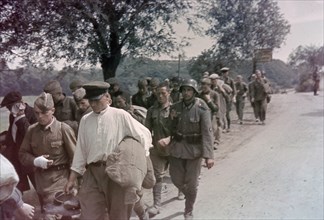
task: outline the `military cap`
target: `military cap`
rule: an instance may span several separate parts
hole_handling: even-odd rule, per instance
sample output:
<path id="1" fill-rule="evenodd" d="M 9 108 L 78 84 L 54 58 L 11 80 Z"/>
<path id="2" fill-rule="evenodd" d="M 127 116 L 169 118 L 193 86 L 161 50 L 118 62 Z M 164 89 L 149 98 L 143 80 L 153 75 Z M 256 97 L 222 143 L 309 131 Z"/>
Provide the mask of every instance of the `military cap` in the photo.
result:
<path id="1" fill-rule="evenodd" d="M 141 79 L 143 80 L 139 80 L 138 83 L 138 87 L 142 88 L 143 87 L 148 85 L 148 83 L 146 79 Z"/>
<path id="2" fill-rule="evenodd" d="M 37 97 L 34 103 L 34 106 L 37 106 L 41 111 L 45 112 L 54 108 L 54 102 L 51 94 L 50 93 L 42 92 L 41 95 Z"/>
<path id="3" fill-rule="evenodd" d="M 44 92 L 53 94 L 54 93 L 58 92 L 62 92 L 62 88 L 59 82 L 60 81 L 54 80 L 50 80 L 50 81 L 46 83 L 43 90 L 44 90 Z"/>
<path id="4" fill-rule="evenodd" d="M 226 72 L 230 70 L 229 69 L 228 67 L 224 67 L 223 68 L 222 67 L 220 71 L 222 72 Z"/>
<path id="5" fill-rule="evenodd" d="M 196 81 L 197 80 L 191 79 L 185 79 L 182 83 L 180 87 L 180 92 L 182 92 L 182 88 L 186 86 L 193 88 L 196 93 L 200 92 L 198 90 L 198 85 Z"/>
<path id="6" fill-rule="evenodd" d="M 154 78 L 151 79 L 149 85 L 152 87 L 156 87 L 160 84 L 160 80 L 159 79 L 154 77 Z"/>
<path id="7" fill-rule="evenodd" d="M 201 84 L 209 84 L 210 85 L 211 84 L 211 80 L 208 78 L 205 78 L 201 79 Z"/>
<path id="8" fill-rule="evenodd" d="M 214 73 L 210 75 L 209 78 L 210 79 L 219 79 L 220 78 L 218 74 Z"/>
<path id="9" fill-rule="evenodd" d="M 182 80 L 181 77 L 172 77 L 171 80 L 171 82 L 176 83 L 181 83 Z"/>
<path id="10" fill-rule="evenodd" d="M 16 91 L 13 91 L 6 94 L 1 103 L 1 108 L 7 106 L 8 106 L 15 103 L 16 102 L 20 101 L 22 100 L 22 96 L 20 92 Z"/>
<path id="11" fill-rule="evenodd" d="M 118 82 L 117 78 L 113 77 L 114 78 L 110 78 L 105 81 L 111 85 L 115 85 L 120 83 Z"/>
<path id="12" fill-rule="evenodd" d="M 69 88 L 73 91 L 74 91 L 79 88 L 81 88 L 84 83 L 84 82 L 78 79 L 73 81 L 69 84 Z"/>
<path id="13" fill-rule="evenodd" d="M 209 76 L 209 72 L 205 71 L 207 72 L 205 72 L 201 75 L 204 77 L 208 77 Z"/>
<path id="14" fill-rule="evenodd" d="M 95 100 L 99 100 L 102 96 L 104 93 L 108 92 L 108 88 L 110 87 L 110 84 L 106 82 L 100 81 L 92 81 L 94 82 L 90 82 L 83 85 L 84 90 L 85 88 L 86 94 L 84 97 L 86 99 Z"/>
<path id="15" fill-rule="evenodd" d="M 237 78 L 243 79 L 243 76 L 241 75 L 237 75 Z"/>
<path id="16" fill-rule="evenodd" d="M 76 89 L 73 93 L 74 100 L 77 102 L 81 101 L 83 98 L 84 100 L 84 98 L 86 94 L 86 90 L 83 88 L 78 88 L 80 89 Z"/>

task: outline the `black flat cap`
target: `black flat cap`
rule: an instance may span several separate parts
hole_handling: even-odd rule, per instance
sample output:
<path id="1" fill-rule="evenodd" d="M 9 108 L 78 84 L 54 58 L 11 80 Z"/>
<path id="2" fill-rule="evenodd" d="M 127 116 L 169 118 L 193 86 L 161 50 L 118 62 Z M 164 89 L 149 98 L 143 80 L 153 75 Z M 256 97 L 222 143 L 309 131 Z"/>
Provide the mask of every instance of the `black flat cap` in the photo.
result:
<path id="1" fill-rule="evenodd" d="M 101 81 L 92 81 L 94 82 L 90 82 L 83 85 L 83 87 L 86 91 L 85 99 L 93 100 L 97 100 L 101 98 L 102 97 L 101 95 L 107 92 L 108 92 L 108 88 L 110 87 L 109 83 Z"/>
<path id="2" fill-rule="evenodd" d="M 20 92 L 16 91 L 12 91 L 7 94 L 6 95 L 2 101 L 0 106 L 1 108 L 9 105 L 14 104 L 14 103 L 22 100 L 22 96 Z"/>

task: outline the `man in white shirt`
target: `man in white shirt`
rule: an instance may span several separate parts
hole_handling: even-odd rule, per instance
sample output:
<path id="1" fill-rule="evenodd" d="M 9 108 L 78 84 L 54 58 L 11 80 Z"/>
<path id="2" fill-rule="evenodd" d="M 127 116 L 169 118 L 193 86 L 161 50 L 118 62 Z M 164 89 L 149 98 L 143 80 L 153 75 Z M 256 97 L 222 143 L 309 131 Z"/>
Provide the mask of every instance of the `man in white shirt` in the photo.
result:
<path id="1" fill-rule="evenodd" d="M 96 81 L 85 84 L 82 86 L 86 91 L 85 98 L 89 99 L 93 112 L 86 115 L 81 119 L 80 124 L 76 150 L 73 160 L 69 180 L 65 188 L 65 192 L 69 193 L 73 187 L 77 177 L 83 175 L 83 182 L 79 192 L 79 196 L 81 207 L 81 219 L 85 219 L 100 220 L 105 218 L 107 207 L 109 219 L 129 219 L 130 217 L 133 205 L 125 204 L 124 198 L 125 190 L 116 183 L 111 180 L 105 172 L 107 156 L 113 152 L 125 137 L 132 137 L 141 143 L 148 155 L 149 149 L 152 145 L 152 140 L 150 131 L 144 126 L 137 121 L 128 113 L 121 109 L 110 107 L 111 99 L 108 91 L 109 83 Z"/>

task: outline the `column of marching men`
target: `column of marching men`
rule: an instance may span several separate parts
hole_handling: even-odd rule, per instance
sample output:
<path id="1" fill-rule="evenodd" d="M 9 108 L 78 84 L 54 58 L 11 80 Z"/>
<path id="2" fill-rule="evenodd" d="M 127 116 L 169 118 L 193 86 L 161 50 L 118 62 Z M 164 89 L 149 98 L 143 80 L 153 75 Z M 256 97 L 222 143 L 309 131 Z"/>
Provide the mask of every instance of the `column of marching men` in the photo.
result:
<path id="1" fill-rule="evenodd" d="M 244 107 L 248 99 L 252 106 L 256 122 L 265 125 L 267 105 L 271 99 L 271 85 L 259 69 L 251 77 L 250 81 L 247 85 L 239 74 L 234 81 L 230 76 L 230 68 L 224 67 L 217 73 L 204 72 L 200 80 L 186 79 L 175 77 L 161 81 L 157 78 L 148 77 L 138 80 L 138 91 L 132 96 L 124 89 L 116 78 L 111 78 L 104 82 L 83 82 L 77 79 L 69 84 L 73 97 L 66 96 L 59 82 L 53 79 L 44 85 L 43 92 L 34 101 L 33 106 L 27 105 L 19 91 L 11 91 L 2 99 L 1 106 L 10 110 L 8 130 L 1 133 L 1 160 L 15 167 L 6 171 L 16 178 L 5 179 L 5 174 L 1 174 L 0 218 L 5 217 L 13 219 L 16 213 L 30 219 L 34 216 L 34 208 L 21 200 L 22 193 L 30 189 L 28 178 L 36 190 L 41 207 L 42 219 L 71 219 L 68 214 L 51 212 L 50 208 L 59 193 L 63 191 L 66 195 L 77 194 L 78 203 L 69 205 L 75 208 L 81 208 L 81 214 L 72 217 L 79 219 L 117 219 L 129 219 L 133 209 L 140 219 L 149 219 L 159 214 L 162 210 L 162 195 L 167 189 L 164 179 L 168 172 L 174 185 L 178 188 L 177 198 L 184 201 L 184 219 L 192 219 L 202 164 L 209 169 L 214 166 L 214 152 L 221 143 L 222 133 L 231 132 L 231 109 L 235 108 L 239 125 L 244 123 Z M 143 197 L 144 188 L 150 188 L 152 192 L 153 206 L 146 207 Z M 144 158 L 145 163 L 131 163 L 137 159 Z M 134 165 L 140 172 L 133 172 L 130 167 Z M 118 173 L 110 171 L 118 167 Z M 124 147 L 126 142 L 129 146 Z"/>

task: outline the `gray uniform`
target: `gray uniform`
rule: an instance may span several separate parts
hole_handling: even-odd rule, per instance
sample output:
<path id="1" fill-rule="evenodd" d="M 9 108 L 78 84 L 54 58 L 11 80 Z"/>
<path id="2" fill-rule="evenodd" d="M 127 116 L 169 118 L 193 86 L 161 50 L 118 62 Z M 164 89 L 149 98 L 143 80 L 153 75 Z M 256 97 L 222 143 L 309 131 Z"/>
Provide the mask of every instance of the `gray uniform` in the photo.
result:
<path id="1" fill-rule="evenodd" d="M 254 101 L 254 105 L 256 113 L 258 117 L 262 121 L 264 121 L 266 119 L 267 101 L 267 99 L 266 101 L 268 95 L 266 90 L 266 86 L 264 85 L 268 82 L 264 79 L 256 79 L 251 85 L 251 89 L 250 94 L 252 99 L 253 97 Z"/>
<path id="2" fill-rule="evenodd" d="M 198 98 L 194 98 L 192 103 L 188 106 L 185 105 L 183 101 L 177 103 L 172 106 L 171 105 L 170 116 L 172 123 L 172 140 L 170 146 L 170 173 L 172 181 L 176 187 L 184 193 L 186 199 L 185 206 L 185 213 L 192 212 L 194 203 L 197 195 L 198 182 L 198 178 L 200 174 L 202 158 L 213 158 L 213 134 L 210 110 L 206 103 L 202 100 Z"/>
<path id="3" fill-rule="evenodd" d="M 235 107 L 236 105 L 236 110 L 239 120 L 242 121 L 243 119 L 243 114 L 245 103 L 245 95 L 248 89 L 246 84 L 243 82 L 238 82 L 234 84 L 236 85 L 235 86 L 237 91 L 236 100 Z"/>

